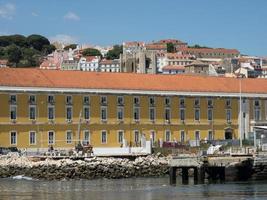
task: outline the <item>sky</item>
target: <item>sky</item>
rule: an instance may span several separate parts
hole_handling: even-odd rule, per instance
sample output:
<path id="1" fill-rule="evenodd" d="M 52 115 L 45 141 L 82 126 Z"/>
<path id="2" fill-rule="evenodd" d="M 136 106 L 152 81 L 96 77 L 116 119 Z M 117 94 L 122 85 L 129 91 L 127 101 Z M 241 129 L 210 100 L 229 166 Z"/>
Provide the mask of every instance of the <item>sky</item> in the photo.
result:
<path id="1" fill-rule="evenodd" d="M 236 48 L 243 54 L 263 56 L 267 56 L 267 0 L 0 0 L 0 35 L 19 34 L 27 35 L 34 34 L 41 34 L 53 41 L 58 40 L 64 42 L 84 44 L 107 45 L 120 44 L 125 41 L 143 41 L 147 42 L 170 38 L 178 39 L 193 44 L 203 45 L 213 47 Z"/>

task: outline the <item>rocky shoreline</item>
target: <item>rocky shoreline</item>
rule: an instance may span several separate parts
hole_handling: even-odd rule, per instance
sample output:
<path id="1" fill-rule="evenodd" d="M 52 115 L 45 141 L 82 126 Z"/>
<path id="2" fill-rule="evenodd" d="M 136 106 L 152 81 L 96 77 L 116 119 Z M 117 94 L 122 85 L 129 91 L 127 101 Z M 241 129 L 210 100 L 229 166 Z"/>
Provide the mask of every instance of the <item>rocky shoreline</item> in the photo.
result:
<path id="1" fill-rule="evenodd" d="M 12 155 L 6 155 L 4 156 L 0 156 L 0 178 L 11 177 L 21 175 L 34 178 L 34 179 L 49 180 L 78 179 L 89 179 L 106 178 L 111 179 L 135 177 L 157 177 L 166 175 L 169 171 L 168 158 L 157 155 L 152 155 L 144 157 L 138 157 L 133 161 L 128 159 L 114 158 L 100 158 L 96 157 L 83 160 L 73 160 L 69 159 L 53 160 L 48 158 L 43 161 L 34 161 L 24 156 Z"/>

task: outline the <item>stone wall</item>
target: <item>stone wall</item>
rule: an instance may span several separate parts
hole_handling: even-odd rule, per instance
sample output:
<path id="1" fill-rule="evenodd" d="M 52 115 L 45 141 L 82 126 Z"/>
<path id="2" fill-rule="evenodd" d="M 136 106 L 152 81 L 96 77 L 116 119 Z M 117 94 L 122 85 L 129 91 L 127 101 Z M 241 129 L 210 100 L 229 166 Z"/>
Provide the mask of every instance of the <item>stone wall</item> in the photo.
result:
<path id="1" fill-rule="evenodd" d="M 69 179 L 85 179 L 108 178 L 113 178 L 111 179 L 119 178 L 157 176 L 163 176 L 169 172 L 168 161 L 166 157 L 151 156 L 143 157 L 138 157 L 133 161 L 128 159 L 112 158 L 91 158 L 84 161 L 80 160 L 75 161 L 69 159 L 55 160 L 47 159 L 44 161 L 37 161 L 35 162 L 30 160 L 26 157 L 14 156 L 0 156 L 0 177 L 10 177 L 20 175 L 22 175 L 38 179 L 54 180 Z"/>

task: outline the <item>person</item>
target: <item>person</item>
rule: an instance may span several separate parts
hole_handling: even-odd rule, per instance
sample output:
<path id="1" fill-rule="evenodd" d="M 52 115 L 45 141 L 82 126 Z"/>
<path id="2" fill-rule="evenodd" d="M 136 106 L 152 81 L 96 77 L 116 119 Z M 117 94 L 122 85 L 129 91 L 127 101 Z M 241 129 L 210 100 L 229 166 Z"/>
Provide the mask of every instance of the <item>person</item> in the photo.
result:
<path id="1" fill-rule="evenodd" d="M 48 151 L 51 152 L 53 152 L 54 148 L 53 149 L 53 145 L 50 146 Z"/>

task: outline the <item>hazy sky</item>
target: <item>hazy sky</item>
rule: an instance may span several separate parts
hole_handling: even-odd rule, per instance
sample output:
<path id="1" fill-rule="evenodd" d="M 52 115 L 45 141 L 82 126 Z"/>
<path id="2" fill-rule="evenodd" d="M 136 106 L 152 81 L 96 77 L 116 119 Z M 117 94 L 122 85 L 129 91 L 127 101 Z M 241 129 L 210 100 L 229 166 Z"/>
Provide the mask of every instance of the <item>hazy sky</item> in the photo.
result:
<path id="1" fill-rule="evenodd" d="M 199 44 L 214 47 L 237 48 L 244 54 L 259 55 L 267 55 L 267 0 L 0 0 L 0 35 L 13 34 L 22 34 L 27 35 L 35 33 L 44 35 L 50 39 L 54 39 L 73 42 L 106 45 L 120 43 L 134 40 L 149 41 L 167 38 L 176 38 L 187 42 L 190 44 Z"/>

